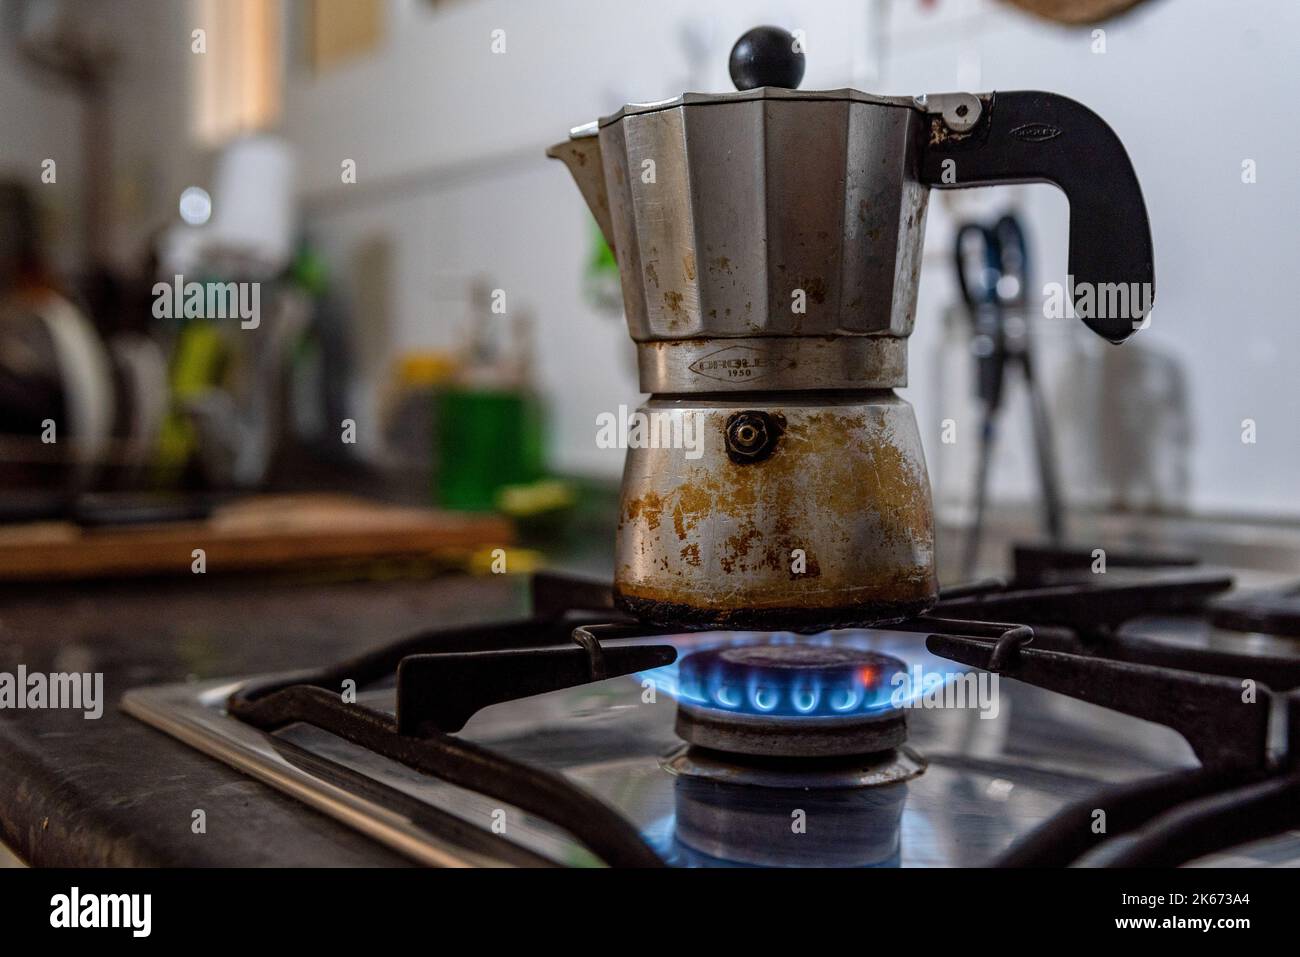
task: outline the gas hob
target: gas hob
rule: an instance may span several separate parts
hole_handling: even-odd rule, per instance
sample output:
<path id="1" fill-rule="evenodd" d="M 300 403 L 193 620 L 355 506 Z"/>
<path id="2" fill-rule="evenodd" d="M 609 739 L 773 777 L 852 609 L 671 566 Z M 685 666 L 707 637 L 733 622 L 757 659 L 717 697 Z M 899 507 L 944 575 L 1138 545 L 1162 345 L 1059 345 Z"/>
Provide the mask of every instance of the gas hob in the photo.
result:
<path id="1" fill-rule="evenodd" d="M 608 587 L 547 574 L 534 580 L 534 616 L 524 621 L 429 632 L 319 671 L 133 690 L 122 703 L 130 714 L 427 864 L 447 866 L 941 866 L 1106 864 L 1271 864 L 1300 862 L 1299 778 L 1286 749 L 1287 727 L 1300 712 L 1291 690 L 1300 686 L 1300 638 L 1269 633 L 1292 629 L 1285 597 L 1230 593 L 1231 578 L 1191 565 L 1115 560 L 1107 576 L 1091 576 L 1071 553 L 1022 548 L 1012 578 L 948 590 L 932 613 L 887 627 L 799 635 L 775 632 L 661 634 L 612 610 Z"/>

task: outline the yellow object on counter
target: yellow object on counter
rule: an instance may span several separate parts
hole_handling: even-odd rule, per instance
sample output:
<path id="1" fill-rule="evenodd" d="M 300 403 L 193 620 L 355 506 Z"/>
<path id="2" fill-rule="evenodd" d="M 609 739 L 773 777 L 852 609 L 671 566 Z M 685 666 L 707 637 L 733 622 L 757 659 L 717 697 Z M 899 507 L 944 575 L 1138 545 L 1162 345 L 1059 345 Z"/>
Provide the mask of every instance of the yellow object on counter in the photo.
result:
<path id="1" fill-rule="evenodd" d="M 470 554 L 467 565 L 470 573 L 477 575 L 502 574 L 531 574 L 542 569 L 544 562 L 542 553 L 533 549 L 496 547 L 481 549 Z"/>
<path id="2" fill-rule="evenodd" d="M 228 351 L 215 322 L 192 321 L 186 324 L 180 335 L 170 370 L 170 386 L 174 405 L 163 426 L 159 439 L 155 465 L 157 482 L 166 486 L 175 484 L 197 446 L 197 436 L 189 417 L 184 410 L 184 402 L 218 385 L 228 357 Z"/>
<path id="3" fill-rule="evenodd" d="M 396 362 L 396 380 L 399 386 L 405 388 L 425 388 L 442 384 L 450 380 L 459 369 L 459 364 L 453 355 L 437 351 L 417 351 L 404 353 Z"/>
<path id="4" fill-rule="evenodd" d="M 505 486 L 497 492 L 497 505 L 501 512 L 513 518 L 524 518 L 548 512 L 570 508 L 576 503 L 576 491 L 572 483 L 558 479 L 546 479 L 531 483 Z"/>

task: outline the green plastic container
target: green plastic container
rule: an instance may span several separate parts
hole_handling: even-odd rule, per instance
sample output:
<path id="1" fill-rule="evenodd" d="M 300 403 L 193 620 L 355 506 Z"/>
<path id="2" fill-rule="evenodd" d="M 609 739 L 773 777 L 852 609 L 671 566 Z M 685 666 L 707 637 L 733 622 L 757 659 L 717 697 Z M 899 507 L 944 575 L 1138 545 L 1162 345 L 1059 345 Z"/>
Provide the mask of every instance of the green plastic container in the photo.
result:
<path id="1" fill-rule="evenodd" d="M 485 389 L 452 389 L 438 393 L 434 400 L 438 433 L 438 476 L 436 482 L 436 500 L 445 508 L 468 511 L 490 511 L 496 507 L 498 490 L 507 485 L 533 482 L 542 477 L 544 468 L 542 416 L 539 402 L 531 394 Z"/>

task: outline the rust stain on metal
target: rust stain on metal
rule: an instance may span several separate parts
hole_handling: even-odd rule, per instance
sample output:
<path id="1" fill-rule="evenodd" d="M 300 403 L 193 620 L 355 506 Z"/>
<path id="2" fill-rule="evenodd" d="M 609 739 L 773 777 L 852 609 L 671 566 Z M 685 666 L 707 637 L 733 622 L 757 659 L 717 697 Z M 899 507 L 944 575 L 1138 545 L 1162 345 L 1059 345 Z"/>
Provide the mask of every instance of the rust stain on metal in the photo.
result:
<path id="1" fill-rule="evenodd" d="M 648 493 L 627 503 L 624 509 L 624 521 L 634 521 L 644 520 L 651 531 L 656 530 L 660 526 L 664 505 L 662 498 L 654 493 Z"/>
<path id="2" fill-rule="evenodd" d="M 681 292 L 670 290 L 664 292 L 663 296 L 665 305 L 670 314 L 667 318 L 667 326 L 670 331 L 678 331 L 687 326 L 689 318 L 684 307 L 684 298 Z"/>
<path id="3" fill-rule="evenodd" d="M 803 289 L 809 299 L 818 304 L 824 304 L 826 296 L 826 286 L 823 277 L 810 277 L 803 280 L 799 283 L 799 288 Z"/>
<path id="4" fill-rule="evenodd" d="M 881 621 L 922 610 L 932 602 L 935 588 L 928 550 L 933 534 L 928 488 L 921 466 L 872 414 L 828 409 L 790 416 L 787 431 L 770 459 L 743 465 L 703 465 L 684 471 L 677 485 L 652 501 L 636 498 L 624 509 L 625 533 L 650 540 L 650 555 L 671 554 L 677 571 L 667 574 L 642 574 L 624 565 L 618 580 L 623 606 L 663 623 L 737 623 L 753 616 L 770 615 L 809 623 Z M 672 516 L 673 549 L 667 553 L 659 525 L 664 511 Z M 804 571 L 793 571 L 794 549 L 804 550 Z M 712 415 L 705 431 L 722 428 L 726 416 Z"/>
<path id="5" fill-rule="evenodd" d="M 930 126 L 929 145 L 939 145 L 958 142 L 968 139 L 973 132 L 958 133 L 950 129 L 939 116 L 932 116 Z"/>
<path id="6" fill-rule="evenodd" d="M 860 617 L 896 607 L 924 606 L 933 592 L 933 577 L 927 560 L 899 560 L 933 539 L 928 485 L 916 464 L 869 415 L 826 411 L 793 417 L 776 453 L 762 463 L 688 469 L 677 487 L 661 497 L 632 499 L 623 513 L 628 523 L 646 523 L 641 532 L 656 542 L 664 510 L 671 514 L 676 545 L 671 552 L 693 570 L 706 570 L 706 577 L 687 572 L 684 579 L 630 581 L 630 568 L 619 575 L 621 595 L 662 606 L 710 608 L 726 596 L 755 609 L 812 609 L 827 601 Z M 868 543 L 856 540 L 863 514 L 873 516 L 877 555 L 866 554 L 854 562 L 826 564 L 826 553 L 849 554 Z M 805 554 L 805 572 L 793 572 L 793 552 L 800 548 Z M 867 437 L 866 444 L 846 451 L 848 437 Z M 724 536 L 712 537 L 718 528 L 728 528 Z"/>

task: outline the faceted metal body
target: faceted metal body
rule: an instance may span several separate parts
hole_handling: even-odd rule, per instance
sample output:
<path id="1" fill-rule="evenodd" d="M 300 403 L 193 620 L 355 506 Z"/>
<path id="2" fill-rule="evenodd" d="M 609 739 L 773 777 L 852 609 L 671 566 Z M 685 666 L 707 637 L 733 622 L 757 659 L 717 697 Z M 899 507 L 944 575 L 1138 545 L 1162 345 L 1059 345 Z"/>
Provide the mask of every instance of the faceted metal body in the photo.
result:
<path id="1" fill-rule="evenodd" d="M 927 609 L 936 599 L 933 520 L 929 483 L 911 405 L 886 390 L 839 395 L 748 396 L 734 400 L 654 397 L 639 411 L 680 420 L 672 432 L 699 437 L 698 450 L 677 448 L 629 448 L 624 472 L 616 550 L 616 601 L 639 617 L 665 626 L 812 629 L 899 620 Z M 743 412 L 762 412 L 783 423 L 771 454 L 757 461 L 737 461 L 727 448 L 728 421 Z"/>
<path id="2" fill-rule="evenodd" d="M 699 459 L 681 447 L 629 448 L 617 541 L 616 594 L 621 606 L 664 627 L 782 627 L 810 629 L 896 620 L 923 611 L 936 601 L 930 490 L 912 409 L 890 390 L 906 384 L 906 338 L 912 330 L 928 191 L 916 174 L 927 127 L 925 114 L 914 101 L 884 99 L 846 90 L 813 93 L 763 88 L 721 97 L 686 95 L 672 102 L 627 107 L 550 150 L 568 165 L 617 256 L 630 334 L 638 346 L 641 388 L 653 396 L 641 413 L 701 417 L 703 444 Z M 728 447 L 728 422 L 745 411 L 769 416 L 780 435 L 761 460 L 747 460 Z"/>
<path id="3" fill-rule="evenodd" d="M 906 336 L 911 333 L 928 190 L 915 179 L 924 115 L 911 106 L 843 97 L 822 99 L 771 97 L 632 113 L 600 127 L 600 148 L 630 333 L 635 341 L 790 336 Z"/>

